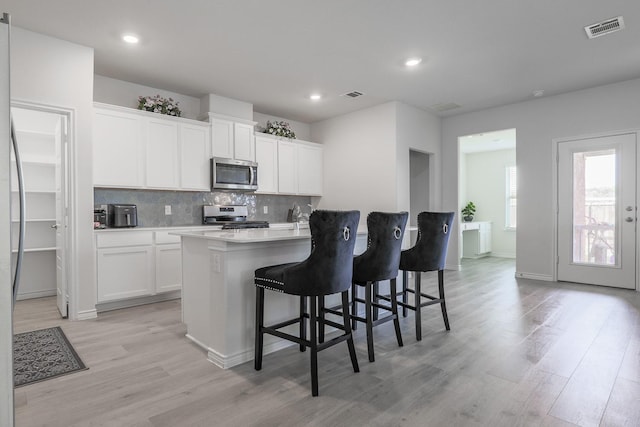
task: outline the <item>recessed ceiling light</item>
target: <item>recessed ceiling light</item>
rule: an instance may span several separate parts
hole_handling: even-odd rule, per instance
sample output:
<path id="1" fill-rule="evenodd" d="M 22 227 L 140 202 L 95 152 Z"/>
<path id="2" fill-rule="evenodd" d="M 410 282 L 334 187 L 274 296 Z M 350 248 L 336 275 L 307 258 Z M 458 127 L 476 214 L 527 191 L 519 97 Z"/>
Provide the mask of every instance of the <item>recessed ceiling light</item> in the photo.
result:
<path id="1" fill-rule="evenodd" d="M 406 60 L 405 65 L 409 67 L 413 67 L 416 66 L 422 62 L 422 59 L 420 58 L 410 58 Z"/>
<path id="2" fill-rule="evenodd" d="M 122 38 L 124 42 L 131 44 L 135 44 L 139 42 L 139 38 L 136 36 L 132 34 L 124 34 Z"/>
<path id="3" fill-rule="evenodd" d="M 319 94 L 315 93 L 309 96 L 310 100 L 317 101 L 321 99 L 323 97 Z"/>

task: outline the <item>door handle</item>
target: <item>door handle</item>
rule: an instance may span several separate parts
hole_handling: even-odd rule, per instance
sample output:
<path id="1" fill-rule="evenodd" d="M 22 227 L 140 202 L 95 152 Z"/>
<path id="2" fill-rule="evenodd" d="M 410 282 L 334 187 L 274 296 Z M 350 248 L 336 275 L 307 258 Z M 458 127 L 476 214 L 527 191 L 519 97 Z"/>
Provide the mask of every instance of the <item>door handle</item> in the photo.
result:
<path id="1" fill-rule="evenodd" d="M 56 229 L 60 226 L 58 224 L 55 224 L 50 226 L 52 229 Z"/>
<path id="2" fill-rule="evenodd" d="M 624 219 L 626 220 L 624 221 L 628 222 L 632 222 L 635 220 L 631 217 L 628 217 Z"/>

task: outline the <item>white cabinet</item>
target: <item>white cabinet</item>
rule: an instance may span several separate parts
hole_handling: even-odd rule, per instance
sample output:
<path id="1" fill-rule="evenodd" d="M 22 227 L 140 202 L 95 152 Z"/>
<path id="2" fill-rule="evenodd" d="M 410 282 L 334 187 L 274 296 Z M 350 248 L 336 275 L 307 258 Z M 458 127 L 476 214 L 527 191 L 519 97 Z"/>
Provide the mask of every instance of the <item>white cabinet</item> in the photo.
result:
<path id="1" fill-rule="evenodd" d="M 255 193 L 268 193 L 272 194 L 278 192 L 278 140 L 271 138 L 265 138 L 256 133 L 255 142 L 255 147 L 256 161 L 258 164 L 258 189 Z"/>
<path id="2" fill-rule="evenodd" d="M 184 124 L 180 124 L 179 128 L 180 154 L 180 188 L 184 190 L 189 190 L 210 191 L 211 186 L 210 177 L 210 152 L 209 129 L 200 125 Z"/>
<path id="3" fill-rule="evenodd" d="M 121 232 L 102 233 L 97 235 L 97 294 L 99 303 L 130 298 L 150 295 L 154 293 L 153 273 L 153 257 L 152 232 L 148 231 L 125 231 Z"/>
<path id="4" fill-rule="evenodd" d="M 166 189 L 175 189 L 179 188 L 179 150 L 178 123 L 171 121 L 167 121 L 160 118 L 150 118 L 145 121 L 145 152 L 146 178 L 145 183 L 147 188 Z"/>
<path id="5" fill-rule="evenodd" d="M 158 293 L 180 290 L 182 285 L 182 258 L 180 236 L 169 235 L 170 231 L 156 231 L 154 240 L 155 254 L 155 292 Z"/>
<path id="6" fill-rule="evenodd" d="M 95 108 L 93 124 L 93 174 L 95 186 L 138 188 L 144 186 L 144 147 L 140 116 L 126 112 Z"/>
<path id="7" fill-rule="evenodd" d="M 304 195 L 311 195 L 318 196 L 322 195 L 323 181 L 323 145 L 304 141 L 285 139 L 256 132 L 256 160 L 258 164 L 258 182 L 259 188 L 258 193 Z"/>
<path id="8" fill-rule="evenodd" d="M 166 292 L 180 290 L 182 281 L 182 262 L 180 237 L 168 234 L 172 231 L 125 230 L 127 231 L 102 231 L 96 233 L 97 279 L 97 287 L 98 303 L 102 303 L 138 297 L 150 296 Z"/>
<path id="9" fill-rule="evenodd" d="M 210 189 L 209 174 L 210 144 L 209 123 L 202 122 L 120 107 L 96 103 L 94 109 L 94 128 L 93 132 L 94 150 L 94 186 L 100 187 L 165 189 L 174 190 L 201 190 L 205 191 Z"/>
<path id="10" fill-rule="evenodd" d="M 282 141 L 278 141 L 278 193 L 297 194 L 298 192 L 298 183 L 297 150 L 297 145 L 293 142 L 281 140 Z"/>
<path id="11" fill-rule="evenodd" d="M 240 160 L 255 161 L 255 152 L 254 129 L 255 122 L 209 113 L 209 117 L 211 125 L 211 144 L 213 157 L 227 158 Z"/>
<path id="12" fill-rule="evenodd" d="M 299 194 L 322 196 L 323 182 L 323 149 L 319 144 L 303 143 L 299 143 L 297 147 L 298 189 Z"/>
<path id="13" fill-rule="evenodd" d="M 492 240 L 491 241 L 492 226 L 491 222 L 485 221 L 480 221 L 476 222 L 469 222 L 461 223 L 460 226 L 463 242 L 463 257 L 468 258 L 477 258 L 487 256 L 492 250 L 491 246 Z"/>

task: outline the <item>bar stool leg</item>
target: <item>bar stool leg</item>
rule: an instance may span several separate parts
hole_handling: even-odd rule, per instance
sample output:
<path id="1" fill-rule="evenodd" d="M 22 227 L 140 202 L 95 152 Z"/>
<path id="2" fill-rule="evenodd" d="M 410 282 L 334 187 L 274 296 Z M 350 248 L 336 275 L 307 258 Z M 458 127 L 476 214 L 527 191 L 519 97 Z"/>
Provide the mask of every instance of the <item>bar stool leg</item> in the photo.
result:
<path id="1" fill-rule="evenodd" d="M 357 300 L 356 302 L 357 294 L 357 287 L 355 283 L 352 283 L 351 288 L 351 315 L 353 316 L 357 316 L 358 312 L 357 311 Z M 356 330 L 357 328 L 357 321 L 354 317 L 351 320 L 351 326 L 352 330 Z"/>
<path id="2" fill-rule="evenodd" d="M 264 288 L 260 287 L 256 287 L 256 309 L 255 332 L 255 343 L 254 366 L 255 370 L 261 370 L 262 365 L 263 347 L 263 333 L 262 329 L 264 325 L 263 315 L 264 313 Z"/>
<path id="3" fill-rule="evenodd" d="M 368 356 L 370 363 L 375 361 L 374 355 L 373 338 L 373 315 L 372 296 L 373 288 L 376 286 L 377 282 L 367 282 L 365 285 L 365 309 L 367 344 L 368 352 Z"/>
<path id="4" fill-rule="evenodd" d="M 408 293 L 407 289 L 408 287 L 408 272 L 403 270 L 402 273 L 402 302 L 406 305 L 402 308 L 403 316 L 403 317 L 407 317 L 408 313 L 408 308 L 407 310 L 406 304 L 408 303 L 408 297 L 407 299 Z"/>
<path id="5" fill-rule="evenodd" d="M 418 271 L 414 273 L 416 274 L 415 283 L 415 310 L 416 332 L 416 338 L 418 342 L 422 339 L 421 330 L 421 272 Z"/>
<path id="6" fill-rule="evenodd" d="M 317 296 L 311 296 L 310 300 L 310 356 L 311 372 L 312 392 L 312 396 L 318 396 L 318 372 L 317 355 L 318 351 L 317 334 Z"/>
<path id="7" fill-rule="evenodd" d="M 325 335 L 325 325 L 324 321 L 325 317 L 325 310 L 324 312 L 325 304 L 325 296 L 318 296 L 318 330 L 319 328 L 318 335 L 319 337 L 318 342 L 323 344 Z"/>
<path id="8" fill-rule="evenodd" d="M 450 330 L 450 327 L 446 309 L 445 297 L 444 292 L 444 283 L 443 270 L 439 270 L 438 273 L 439 295 L 440 300 L 441 298 L 441 304 L 440 302 L 443 317 L 446 329 L 446 330 Z"/>
<path id="9" fill-rule="evenodd" d="M 348 313 L 348 308 L 349 304 L 348 297 L 348 292 L 342 292 L 342 302 L 343 322 L 345 330 L 345 334 L 348 334 L 347 342 L 352 365 L 354 372 L 359 372 L 359 368 L 355 350 L 354 342 L 351 328 L 349 322 L 349 316 L 344 313 Z"/>
<path id="10" fill-rule="evenodd" d="M 377 282 L 373 282 L 373 302 L 377 304 L 379 304 L 379 299 L 378 297 L 379 293 L 379 283 Z M 379 316 L 379 310 L 377 306 L 373 306 L 373 319 L 374 321 L 378 320 Z"/>
<path id="11" fill-rule="evenodd" d="M 300 321 L 299 325 L 300 331 L 300 338 L 304 340 L 306 339 L 306 325 L 305 321 L 306 307 L 306 297 L 300 295 L 300 301 L 299 305 L 300 309 Z M 300 343 L 299 349 L 300 347 L 300 352 L 306 351 L 306 346 Z"/>
<path id="12" fill-rule="evenodd" d="M 390 280 L 390 287 L 391 305 L 394 325 L 397 341 L 399 346 L 402 347 L 403 343 L 400 329 L 399 320 L 397 300 L 397 294 L 396 285 L 397 287 L 396 278 Z"/>

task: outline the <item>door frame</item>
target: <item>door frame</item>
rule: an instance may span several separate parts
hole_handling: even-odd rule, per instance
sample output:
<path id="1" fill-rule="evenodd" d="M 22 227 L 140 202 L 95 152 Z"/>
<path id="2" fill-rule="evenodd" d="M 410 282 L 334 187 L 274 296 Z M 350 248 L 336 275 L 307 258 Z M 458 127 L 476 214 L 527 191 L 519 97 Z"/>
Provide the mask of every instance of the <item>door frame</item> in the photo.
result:
<path id="1" fill-rule="evenodd" d="M 558 231 L 559 221 L 559 202 L 558 198 L 559 172 L 559 144 L 563 142 L 568 142 L 577 140 L 597 138 L 627 134 L 636 134 L 636 170 L 640 170 L 640 129 L 627 129 L 629 130 L 612 131 L 593 133 L 568 137 L 556 138 L 552 139 L 552 201 L 553 229 L 552 276 L 553 281 L 558 281 L 559 246 L 559 235 Z M 640 261 L 639 244 L 640 229 L 638 227 L 636 221 L 636 232 L 635 247 L 636 251 L 635 286 L 635 291 L 640 291 L 639 280 Z M 636 173 L 636 205 L 640 205 L 640 173 Z"/>
<path id="2" fill-rule="evenodd" d="M 75 205 L 75 200 L 72 183 L 75 182 L 74 174 L 75 168 L 74 160 L 75 146 L 75 110 L 55 105 L 23 100 L 11 99 L 11 108 L 19 108 L 43 112 L 65 116 L 67 120 L 67 126 L 66 145 L 62 140 L 61 157 L 62 161 L 66 161 L 64 168 L 65 172 L 64 177 L 65 181 L 63 185 L 65 202 L 67 207 L 67 220 L 64 229 L 64 241 L 65 263 L 64 267 L 65 271 L 67 300 L 67 318 L 71 319 L 71 313 L 75 313 L 75 301 L 74 296 L 77 295 L 76 288 L 75 272 L 71 267 L 70 260 L 75 259 L 74 255 L 75 251 L 74 239 L 76 234 L 73 226 L 74 222 L 74 211 L 71 207 Z"/>

